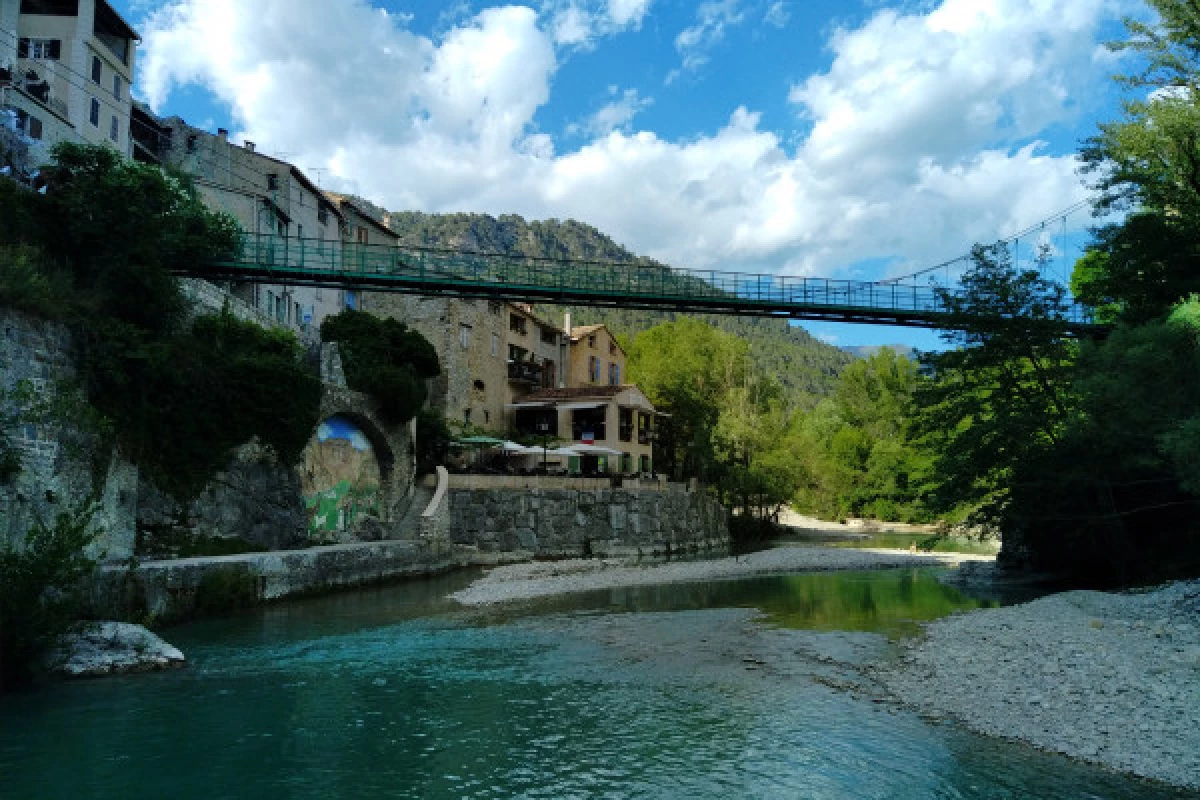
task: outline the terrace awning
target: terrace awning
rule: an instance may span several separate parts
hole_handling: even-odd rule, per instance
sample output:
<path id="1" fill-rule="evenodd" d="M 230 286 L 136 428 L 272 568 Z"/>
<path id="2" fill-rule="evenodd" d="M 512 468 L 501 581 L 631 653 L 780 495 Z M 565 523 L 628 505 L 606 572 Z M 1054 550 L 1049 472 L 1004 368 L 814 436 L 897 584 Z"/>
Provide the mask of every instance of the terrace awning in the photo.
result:
<path id="1" fill-rule="evenodd" d="M 601 408 L 605 407 L 607 403 L 591 401 L 586 402 L 580 402 L 562 403 L 556 406 L 560 410 L 580 410 Z"/>
<path id="2" fill-rule="evenodd" d="M 528 402 L 526 403 L 513 403 L 504 405 L 506 410 L 513 410 L 537 408 L 547 408 L 551 406 L 551 402 Z"/>

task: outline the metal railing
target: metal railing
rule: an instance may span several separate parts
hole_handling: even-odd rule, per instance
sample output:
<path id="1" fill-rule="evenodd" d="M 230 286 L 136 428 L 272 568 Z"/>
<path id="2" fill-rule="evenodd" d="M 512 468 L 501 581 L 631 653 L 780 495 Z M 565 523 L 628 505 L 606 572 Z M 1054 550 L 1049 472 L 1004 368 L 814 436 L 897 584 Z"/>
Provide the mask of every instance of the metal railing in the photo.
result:
<path id="1" fill-rule="evenodd" d="M 197 275 L 281 283 L 354 286 L 373 290 L 617 306 L 803 318 L 820 318 L 935 327 L 952 311 L 942 290 L 932 287 L 708 270 L 679 269 L 658 265 L 543 258 L 420 247 L 324 242 L 265 234 L 244 234 L 239 252 L 226 261 L 185 270 Z M 1068 315 L 1068 323 L 1076 331 L 1096 326 L 1089 309 L 1076 305 Z"/>

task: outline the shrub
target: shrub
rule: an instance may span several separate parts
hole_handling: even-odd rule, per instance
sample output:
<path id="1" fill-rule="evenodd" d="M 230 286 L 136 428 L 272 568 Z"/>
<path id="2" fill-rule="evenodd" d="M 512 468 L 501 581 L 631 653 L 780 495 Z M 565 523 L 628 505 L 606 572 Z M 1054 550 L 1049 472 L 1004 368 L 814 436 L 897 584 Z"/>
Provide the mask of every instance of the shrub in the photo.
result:
<path id="1" fill-rule="evenodd" d="M 81 583 L 95 568 L 95 563 L 84 551 L 98 533 L 90 526 L 97 507 L 86 505 L 69 512 L 60 513 L 51 527 L 39 521 L 34 524 L 20 549 L 7 542 L 0 550 L 0 646 L 0 687 L 27 682 L 34 676 L 42 660 L 61 637 L 73 628 L 82 604 Z"/>
<path id="2" fill-rule="evenodd" d="M 389 424 L 400 424 L 414 418 L 426 400 L 425 379 L 434 377 L 440 373 L 440 366 L 435 349 L 421 334 L 392 319 L 381 319 L 365 312 L 348 310 L 324 320 L 321 327 L 322 339 L 340 343 L 343 366 L 349 388 L 371 395 L 380 405 L 380 413 Z"/>

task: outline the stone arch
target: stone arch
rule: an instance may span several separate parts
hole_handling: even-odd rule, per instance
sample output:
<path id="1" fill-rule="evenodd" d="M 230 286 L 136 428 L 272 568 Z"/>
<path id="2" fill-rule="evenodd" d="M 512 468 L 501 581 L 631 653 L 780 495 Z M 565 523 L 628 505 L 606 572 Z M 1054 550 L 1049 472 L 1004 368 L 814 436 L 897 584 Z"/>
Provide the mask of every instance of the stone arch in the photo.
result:
<path id="1" fill-rule="evenodd" d="M 320 408 L 320 423 L 308 445 L 298 469 L 303 486 L 311 539 L 319 541 L 390 538 L 394 533 L 390 524 L 400 519 L 411 496 L 415 457 L 410 426 L 387 426 L 378 415 L 375 405 L 366 395 L 326 384 Z"/>

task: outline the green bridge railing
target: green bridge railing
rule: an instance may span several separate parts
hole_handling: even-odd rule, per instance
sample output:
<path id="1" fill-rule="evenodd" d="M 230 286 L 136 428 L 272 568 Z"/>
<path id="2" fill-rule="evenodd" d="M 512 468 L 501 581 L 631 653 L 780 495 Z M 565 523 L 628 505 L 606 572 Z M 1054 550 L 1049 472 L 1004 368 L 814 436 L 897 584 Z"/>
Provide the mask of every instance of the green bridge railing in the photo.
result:
<path id="1" fill-rule="evenodd" d="M 337 287 L 418 294 L 435 294 L 553 303 L 868 322 L 921 327 L 945 327 L 948 308 L 936 288 L 844 280 L 673 268 L 660 265 L 530 257 L 411 246 L 370 245 L 245 233 L 238 253 L 231 259 L 186 270 L 188 274 L 212 279 Z M 1069 327 L 1075 334 L 1098 328 L 1087 308 L 1077 305 L 1070 314 Z"/>

